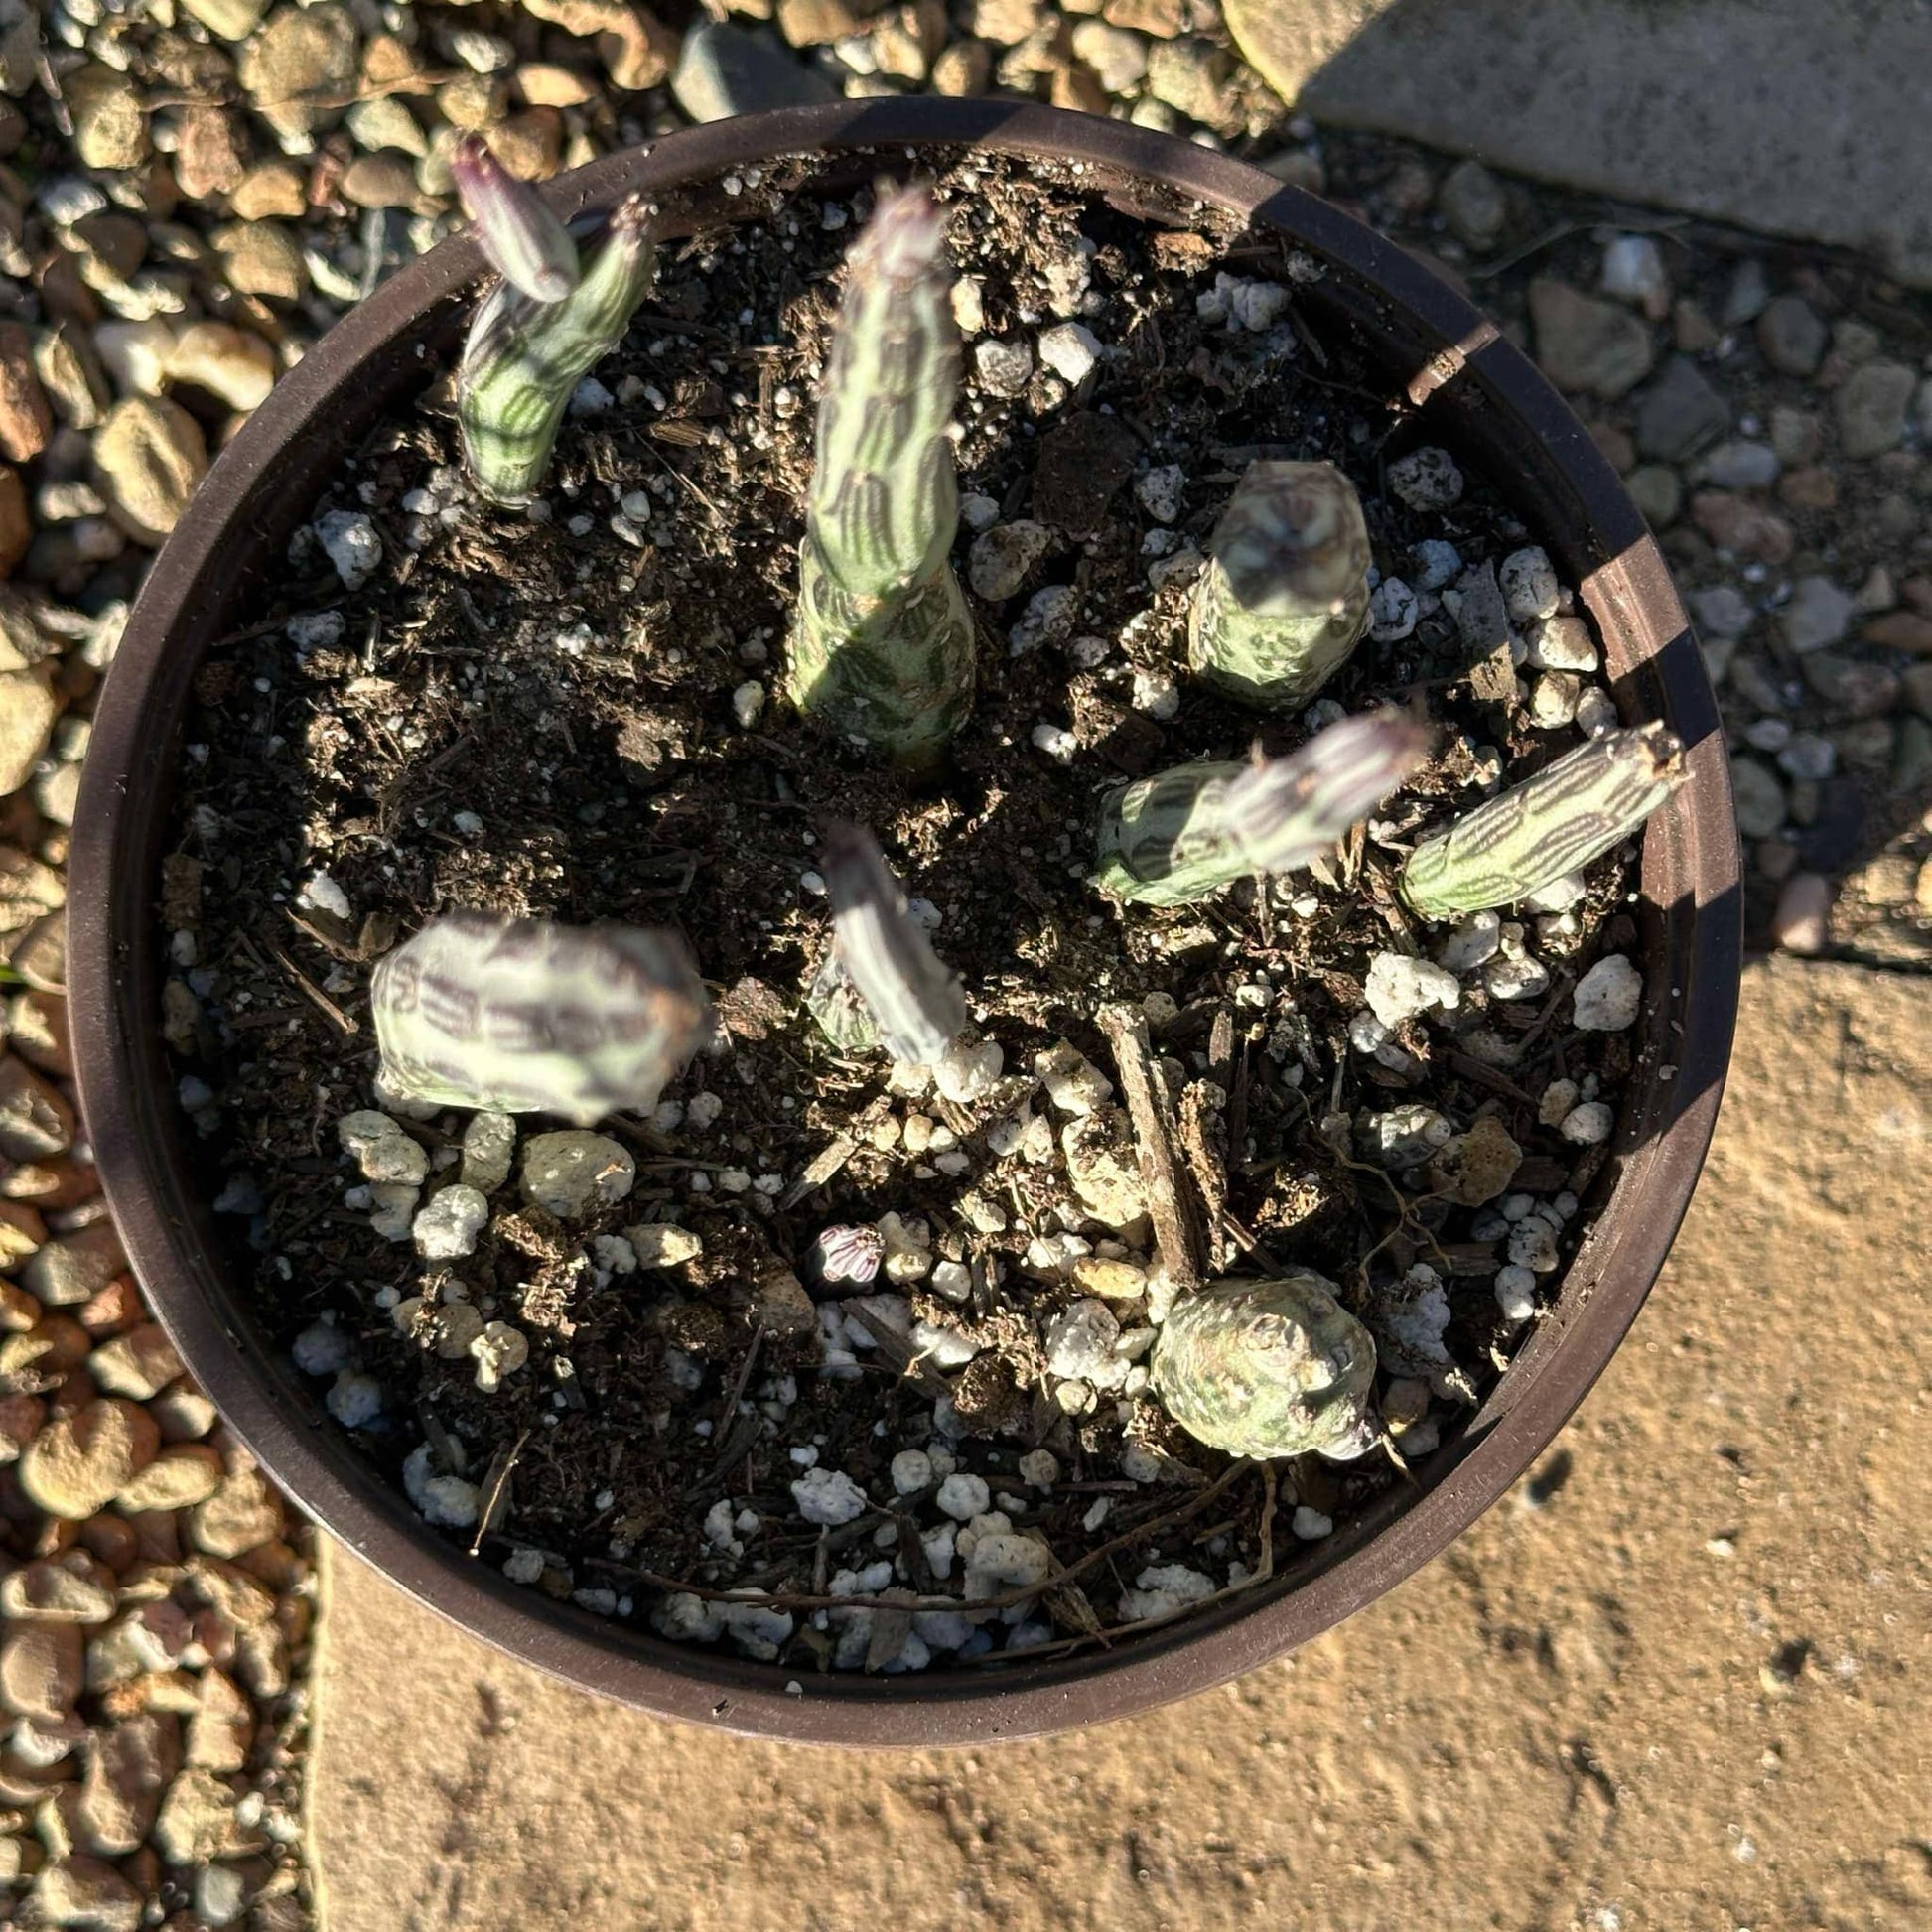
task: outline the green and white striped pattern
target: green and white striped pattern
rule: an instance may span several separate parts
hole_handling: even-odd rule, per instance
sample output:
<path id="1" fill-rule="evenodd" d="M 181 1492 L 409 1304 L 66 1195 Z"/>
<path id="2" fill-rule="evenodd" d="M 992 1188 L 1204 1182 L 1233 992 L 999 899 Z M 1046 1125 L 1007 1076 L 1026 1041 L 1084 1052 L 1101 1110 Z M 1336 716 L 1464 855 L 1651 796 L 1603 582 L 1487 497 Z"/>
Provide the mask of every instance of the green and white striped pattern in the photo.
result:
<path id="1" fill-rule="evenodd" d="M 458 377 L 458 410 L 468 468 L 483 495 L 506 508 L 527 503 L 541 484 L 565 410 L 578 383 L 620 343 L 650 282 L 655 252 L 646 232 L 647 210 L 641 198 L 632 197 L 619 207 L 581 279 L 560 302 L 541 304 L 502 283 L 483 302 L 473 325 Z"/>
<path id="2" fill-rule="evenodd" d="M 672 932 L 616 926 L 572 927 L 479 912 L 458 912 L 438 918 L 376 965 L 369 991 L 385 1082 L 396 1092 L 424 1102 L 468 1108 L 554 1114 L 586 1127 L 616 1109 L 648 1110 L 709 1035 L 712 1020 L 705 994 L 681 940 Z"/>
<path id="3" fill-rule="evenodd" d="M 1342 720 L 1289 758 L 1248 764 L 1206 763 L 1184 766 L 1136 781 L 1105 800 L 1101 811 L 1095 884 L 1115 899 L 1157 905 L 1192 904 L 1243 877 L 1294 871 L 1332 845 L 1398 786 L 1424 759 L 1432 742 L 1429 729 L 1390 711 Z"/>
<path id="4" fill-rule="evenodd" d="M 1368 618 L 1370 546 L 1359 497 L 1345 476 L 1329 463 L 1263 461 L 1249 466 L 1209 539 L 1207 562 L 1195 582 L 1189 613 L 1189 661 L 1197 674 L 1248 705 L 1289 710 L 1308 703 L 1348 659 L 1365 627 Z"/>
<path id="5" fill-rule="evenodd" d="M 1533 895 L 1588 863 L 1636 831 L 1688 776 L 1680 741 L 1658 722 L 1607 733 L 1577 748 L 1525 781 L 1496 796 L 1414 850 L 1399 875 L 1402 896 L 1417 913 L 1433 920 L 1507 905 Z"/>
<path id="6" fill-rule="evenodd" d="M 787 688 L 801 712 L 913 767 L 932 764 L 971 709 L 975 673 L 973 625 L 948 558 L 958 523 L 956 478 L 947 430 L 959 387 L 960 344 L 950 305 L 952 276 L 944 258 L 944 214 L 922 191 L 887 197 L 851 253 L 847 288 L 832 343 L 817 425 L 815 464 L 801 554 L 799 603 L 791 636 Z"/>
<path id="7" fill-rule="evenodd" d="M 1377 1352 L 1369 1331 L 1339 1305 L 1333 1283 L 1298 1267 L 1275 1281 L 1220 1281 L 1174 1301 L 1154 1347 L 1150 1383 L 1174 1421 L 1203 1443 L 1230 1454 L 1265 1459 L 1318 1452 L 1343 1461 L 1364 1452 L 1377 1435 L 1371 1411 Z"/>

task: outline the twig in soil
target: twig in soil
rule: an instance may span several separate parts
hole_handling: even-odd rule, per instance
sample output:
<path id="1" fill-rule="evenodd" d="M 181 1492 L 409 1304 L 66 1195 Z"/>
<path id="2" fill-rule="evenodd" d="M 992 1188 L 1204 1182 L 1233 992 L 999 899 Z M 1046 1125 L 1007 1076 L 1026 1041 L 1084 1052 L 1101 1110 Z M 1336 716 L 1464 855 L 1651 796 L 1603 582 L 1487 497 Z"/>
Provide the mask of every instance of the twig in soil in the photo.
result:
<path id="1" fill-rule="evenodd" d="M 1029 1647 L 1016 1655 L 1029 1660 L 1067 1652 L 1093 1642 L 1106 1647 L 1121 1637 L 1133 1635 L 1194 1613 L 1233 1596 L 1250 1591 L 1273 1579 L 1273 1527 L 1277 1504 L 1277 1478 L 1274 1464 L 1260 1464 L 1266 1489 L 1259 1525 L 1259 1555 L 1254 1574 L 1194 1601 L 1159 1615 L 1108 1626 L 1051 1643 Z M 967 1661 L 972 1667 L 981 1668 L 998 1661 L 1015 1662 L 1016 1653 L 994 1652 Z"/>
<path id="2" fill-rule="evenodd" d="M 510 1475 L 533 1431 L 526 1427 L 507 1449 L 498 1451 L 484 1482 L 478 1518 L 478 1527 L 468 1552 L 476 1558 L 485 1534 L 490 1533 L 507 1506 Z"/>
<path id="3" fill-rule="evenodd" d="M 749 1381 L 765 1335 L 765 1329 L 761 1321 L 753 1331 L 749 1344 L 729 1392 L 726 1396 L 714 1427 L 714 1432 L 721 1437 L 725 1436 Z"/>
<path id="4" fill-rule="evenodd" d="M 1163 1533 L 1197 1515 L 1252 1465 L 1245 1460 L 1234 1462 L 1221 1476 L 1174 1509 L 1132 1528 L 1070 1564 L 1055 1570 L 1040 1582 L 980 1600 L 944 1594 L 919 1597 L 909 1606 L 915 1609 L 994 1611 L 1034 1600 L 1047 1590 L 1062 1587 L 1123 1549 Z M 706 1587 L 590 1555 L 583 1560 L 591 1566 L 671 1593 L 686 1593 L 711 1601 L 757 1602 L 762 1607 L 799 1611 L 855 1607 L 905 1607 L 901 1598 L 871 1594 L 835 1595 L 770 1591 L 754 1598 L 743 1593 L 744 1587 Z"/>
<path id="5" fill-rule="evenodd" d="M 778 1205 L 781 1211 L 789 1210 L 808 1194 L 825 1185 L 833 1179 L 857 1151 L 857 1143 L 844 1135 L 837 1135 L 811 1162 L 797 1179 L 780 1198 Z"/>
<path id="6" fill-rule="evenodd" d="M 210 652 L 282 630 L 294 615 L 321 614 L 338 609 L 345 601 L 343 597 L 319 604 L 303 604 L 298 612 L 265 620 L 224 634 L 207 645 L 207 650 Z"/>
<path id="7" fill-rule="evenodd" d="M 354 1035 L 359 1033 L 358 1023 L 345 1013 L 302 973 L 275 942 L 267 941 L 268 948 L 276 962 L 304 995 L 345 1035 Z"/>
<path id="8" fill-rule="evenodd" d="M 1181 1193 L 1177 1167 L 1154 1084 L 1151 1048 L 1145 1019 L 1127 1008 L 1108 1006 L 1097 1017 L 1112 1045 L 1138 1148 L 1140 1166 L 1162 1262 L 1177 1294 L 1198 1290 L 1202 1281 L 1201 1247 L 1188 1204 Z"/>
<path id="9" fill-rule="evenodd" d="M 1557 981 L 1545 1005 L 1518 1043 L 1520 1051 L 1526 1051 L 1543 1032 L 1558 1010 L 1564 998 L 1568 996 L 1575 982 L 1575 974 L 1565 969 L 1557 974 Z"/>
<path id="10" fill-rule="evenodd" d="M 1492 1067 L 1459 1049 L 1450 1049 L 1448 1055 L 1449 1065 L 1456 1072 L 1480 1085 L 1533 1109 L 1538 1102 L 1522 1088 Z"/>
<path id="11" fill-rule="evenodd" d="M 1277 1275 L 1283 1272 L 1283 1266 L 1246 1226 L 1224 1207 L 1220 1216 L 1221 1225 L 1239 1248 L 1246 1254 L 1256 1258 Z"/>

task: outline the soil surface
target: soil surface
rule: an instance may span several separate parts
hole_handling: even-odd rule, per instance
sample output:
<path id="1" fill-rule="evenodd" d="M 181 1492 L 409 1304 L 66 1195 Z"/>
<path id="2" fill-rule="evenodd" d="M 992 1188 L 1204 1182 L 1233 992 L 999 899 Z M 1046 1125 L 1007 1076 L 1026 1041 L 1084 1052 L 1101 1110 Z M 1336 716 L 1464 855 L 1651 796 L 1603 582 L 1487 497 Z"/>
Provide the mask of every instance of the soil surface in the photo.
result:
<path id="1" fill-rule="evenodd" d="M 1187 565 L 1250 460 L 1326 457 L 1358 485 L 1383 574 L 1418 577 L 1418 543 L 1452 543 L 1464 568 L 1496 564 L 1531 535 L 1476 474 L 1449 504 L 1419 508 L 1388 477 L 1415 437 L 1358 352 L 1294 297 L 1313 266 L 1184 216 L 1152 226 L 1089 184 L 977 161 L 944 175 L 956 265 L 974 284 L 959 453 L 962 491 L 979 520 L 1039 525 L 1041 554 L 1000 599 L 979 598 L 980 697 L 944 781 L 920 791 L 784 713 L 776 694 L 820 366 L 843 253 L 870 198 L 818 188 L 800 164 L 739 184 L 756 221 L 671 242 L 640 320 L 575 406 L 541 504 L 528 515 L 478 507 L 462 484 L 444 384 L 424 412 L 375 435 L 323 508 L 368 517 L 385 566 L 351 588 L 305 531 L 287 584 L 205 668 L 163 911 L 196 1018 L 176 1034 L 210 1088 L 211 1188 L 233 1187 L 264 1320 L 285 1341 L 325 1317 L 384 1395 L 358 1440 L 392 1472 L 426 1440 L 435 1468 L 483 1488 L 483 1555 L 594 1607 L 645 1617 L 666 1579 L 800 1598 L 884 1546 L 915 1588 L 933 1587 L 910 1503 L 825 1534 L 797 1521 L 787 1489 L 808 1456 L 889 1497 L 888 1463 L 951 1417 L 949 1451 L 1066 1566 L 1104 1550 L 1095 1604 L 1069 1586 L 1029 1639 L 1083 1641 L 1147 1565 L 1184 1555 L 1240 1582 L 1268 1563 L 1277 1507 L 1331 1521 L 1395 1477 L 1388 1458 L 1237 1479 L 1148 1403 L 1067 1391 L 1041 1346 L 1078 1253 L 1146 1259 L 1141 1217 L 1101 1211 L 1054 1147 L 1062 1128 L 1135 1167 L 1125 1114 L 1056 1121 L 1029 1069 L 1063 1038 L 1111 1070 L 1095 1012 L 1113 1000 L 1149 1011 L 1196 1184 L 1226 1210 L 1210 1227 L 1215 1267 L 1315 1267 L 1372 1318 L 1417 1262 L 1447 1278 L 1453 1370 L 1416 1363 L 1384 1326 L 1384 1365 L 1435 1378 L 1441 1428 L 1507 1358 L 1514 1331 L 1491 1289 L 1505 1253 L 1495 1210 L 1360 1157 L 1370 1115 L 1421 1101 L 1460 1131 L 1491 1115 L 1528 1158 L 1514 1187 L 1573 1215 L 1604 1153 L 1564 1139 L 1539 1103 L 1553 1078 L 1614 1094 L 1629 1065 L 1623 1037 L 1571 1031 L 1567 994 L 1595 955 L 1632 946 L 1617 858 L 1593 868 L 1587 897 L 1529 941 L 1547 970 L 1528 999 L 1467 986 L 1452 1037 L 1407 1023 L 1394 1065 L 1348 1048 L 1370 959 L 1417 946 L 1390 884 L 1416 829 L 1578 743 L 1576 729 L 1533 730 L 1516 679 L 1474 680 L 1451 608 L 1427 591 L 1412 634 L 1363 646 L 1322 696 L 1350 711 L 1393 700 L 1441 726 L 1439 756 L 1370 828 L 1310 873 L 1171 913 L 1113 906 L 1088 885 L 1096 804 L 1111 784 L 1187 759 L 1292 750 L 1323 715 L 1258 720 L 1185 674 Z M 368 1100 L 367 965 L 394 939 L 450 906 L 678 928 L 711 985 L 726 1033 L 652 1119 L 612 1123 L 639 1174 L 625 1199 L 567 1227 L 505 1190 L 475 1257 L 428 1268 L 345 1203 L 334 1123 Z M 936 929 L 1007 1077 L 968 1106 L 891 1088 L 883 1055 L 840 1055 L 799 1003 L 828 939 L 814 854 L 829 814 L 871 824 Z M 804 1261 L 820 1228 L 891 1214 L 927 1231 L 925 1262 L 890 1275 L 917 1319 L 975 1352 L 950 1379 L 870 1319 L 876 1349 L 843 1374 L 816 1373 L 823 1329 L 786 1335 L 759 1285 Z M 489 1392 L 390 1311 L 414 1297 L 515 1322 L 533 1345 L 529 1366 Z M 1076 389 L 1037 360 L 1023 387 L 977 351 L 1077 316 L 1103 356 Z M 626 1275 L 600 1239 L 663 1218 L 701 1236 L 704 1255 L 674 1277 Z M 439 1179 L 454 1179 L 463 1116 L 410 1123 Z M 1229 327 L 1230 275 L 1263 302 L 1263 327 Z M 1157 520 L 1140 483 L 1175 465 L 1178 500 Z M 1137 1485 L 1121 1458 L 1132 1442 L 1180 1493 Z M 1063 1479 L 1028 1488 L 1018 1458 L 1044 1446 Z M 942 1296 L 927 1279 L 936 1259 L 966 1264 L 972 1288 Z M 715 1505 L 778 1528 L 720 1535 Z M 1129 1336 L 1153 1333 L 1133 1297 L 1111 1311 Z"/>

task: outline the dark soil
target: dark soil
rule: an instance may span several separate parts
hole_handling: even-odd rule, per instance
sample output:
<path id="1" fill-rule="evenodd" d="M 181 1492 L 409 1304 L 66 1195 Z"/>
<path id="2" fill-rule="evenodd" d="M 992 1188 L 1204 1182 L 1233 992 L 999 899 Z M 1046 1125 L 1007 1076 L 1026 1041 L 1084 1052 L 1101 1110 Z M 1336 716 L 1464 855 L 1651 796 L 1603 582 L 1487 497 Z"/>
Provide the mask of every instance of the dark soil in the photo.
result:
<path id="1" fill-rule="evenodd" d="M 826 1536 L 799 1523 L 788 1492 L 796 1444 L 888 1498 L 893 1452 L 928 1442 L 946 1385 L 966 1433 L 954 1452 L 1065 1566 L 1176 1506 L 1175 1491 L 1120 1479 L 1129 1436 L 1161 1450 L 1183 1501 L 1228 1467 L 1142 1401 L 1064 1415 L 1042 1368 L 1039 1327 L 1077 1290 L 1028 1271 L 1030 1239 L 1065 1227 L 1102 1242 L 1054 1159 L 993 1158 L 983 1136 L 1027 1095 L 1035 1054 L 1066 1036 L 1115 1074 L 1094 1015 L 1103 1001 L 1173 998 L 1155 1049 L 1225 1088 L 1226 1265 L 1302 1263 L 1329 1275 L 1354 1305 L 1419 1259 L 1450 1278 L 1453 1355 L 1484 1388 L 1511 1346 L 1490 1290 L 1501 1245 L 1469 1239 L 1471 1213 L 1341 1160 L 1315 1130 L 1321 1116 L 1427 1100 L 1459 1127 L 1493 1111 L 1529 1156 L 1519 1188 L 1582 1191 L 1600 1166 L 1536 1121 L 1547 1079 L 1628 1071 L 1624 1039 L 1568 1033 L 1568 987 L 1597 953 L 1632 944 L 1619 860 L 1599 862 L 1573 937 L 1534 944 L 1553 976 L 1543 1000 L 1494 1006 L 1467 986 L 1463 1033 L 1490 1034 L 1490 1060 L 1412 1026 L 1413 1081 L 1347 1049 L 1368 959 L 1406 936 L 1388 882 L 1417 825 L 1472 793 L 1473 748 L 1497 746 L 1515 776 L 1575 743 L 1478 698 L 1449 614 L 1437 608 L 1402 644 L 1364 644 L 1323 697 L 1422 708 L 1444 729 L 1436 763 L 1328 867 L 1176 913 L 1117 908 L 1087 886 L 1097 800 L 1125 776 L 1193 759 L 1293 749 L 1307 724 L 1238 711 L 1185 677 L 1184 579 L 1151 591 L 1135 474 L 1176 462 L 1188 477 L 1181 534 L 1199 546 L 1243 467 L 1259 454 L 1332 459 L 1359 486 L 1383 571 L 1412 577 L 1411 545 L 1443 537 L 1475 564 L 1531 538 L 1477 474 L 1454 509 L 1418 514 L 1384 490 L 1385 462 L 1416 440 L 1400 398 L 1350 345 L 1294 308 L 1292 354 L 1195 314 L 1218 269 L 1295 286 L 1296 264 L 1194 212 L 1152 226 L 1074 176 L 976 161 L 944 175 L 957 265 L 980 282 L 986 336 L 1027 341 L 1070 309 L 1114 351 L 1077 394 L 1043 372 L 1016 399 L 985 392 L 968 351 L 960 487 L 1054 529 L 1051 554 L 1007 605 L 981 607 L 980 698 L 946 780 L 923 794 L 785 713 L 777 696 L 819 369 L 842 257 L 867 198 L 822 198 L 803 162 L 741 183 L 747 224 L 668 244 L 653 298 L 599 376 L 613 403 L 565 426 L 541 519 L 479 508 L 452 479 L 458 447 L 445 396 L 373 437 L 327 503 L 372 516 L 389 564 L 351 594 L 301 539 L 286 583 L 204 667 L 164 909 L 182 975 L 202 997 L 195 1073 L 218 1095 L 208 1185 L 245 1172 L 263 1202 L 241 1254 L 264 1325 L 283 1340 L 332 1311 L 387 1401 L 359 1444 L 390 1473 L 427 1437 L 439 1465 L 501 1493 L 481 1554 L 540 1550 L 553 1594 L 609 1587 L 640 1621 L 655 1599 L 639 1576 L 810 1594 L 833 1569 L 917 1540 L 881 1508 Z M 731 1036 L 670 1090 L 724 1101 L 709 1132 L 607 1122 L 638 1158 L 636 1191 L 597 1222 L 562 1228 L 507 1188 L 463 1278 L 483 1311 L 530 1335 L 531 1361 L 494 1394 L 397 1330 L 385 1309 L 438 1277 L 345 1207 L 335 1121 L 369 1102 L 368 965 L 386 944 L 450 906 L 677 926 L 692 945 Z M 839 1056 L 800 1009 L 828 924 L 808 878 L 826 814 L 872 825 L 910 891 L 943 912 L 937 936 L 1009 1077 L 970 1109 L 894 1098 L 884 1056 Z M 973 1301 L 961 1308 L 914 1288 L 914 1312 L 964 1330 L 985 1352 L 952 1377 L 879 1353 L 855 1380 L 818 1375 L 800 1341 L 756 1340 L 753 1287 L 826 1224 L 924 1215 L 940 1253 L 975 1264 Z M 1265 1485 L 1239 1475 L 1214 1506 L 1117 1553 L 1048 1599 L 1059 1637 L 1082 1639 L 1149 1561 L 1261 1561 Z M 693 1270 L 598 1281 L 593 1236 L 673 1217 L 705 1239 Z M 1282 1470 L 1274 1544 L 1295 1498 L 1341 1518 L 1396 1476 L 1380 1458 Z M 1076 589 L 1074 636 L 1109 640 L 1097 667 L 1074 669 L 1062 636 L 1016 656 L 1007 637 L 1036 589 Z M 919 1104 L 957 1135 L 971 1172 L 952 1178 L 874 1133 Z M 720 1497 L 764 1520 L 741 1566 L 719 1558 L 699 1528 Z M 326 869 L 353 908 L 347 922 L 294 903 L 304 881 Z M 1043 1443 L 1064 1464 L 1057 1489 L 1026 1491 L 1015 1457 Z M 1135 705 L 1136 677 L 1168 674 L 1183 699 L 1165 723 Z M 340 612 L 341 641 L 297 648 L 285 620 Z M 981 1234 L 959 1215 L 967 1188 L 1004 1205 L 1008 1230 Z M 801 1193 L 798 1177 L 840 1136 L 854 1148 L 830 1180 Z M 1031 744 L 1036 724 L 1070 727 L 1080 750 L 1063 763 Z M 436 1156 L 462 1138 L 462 1115 L 409 1126 Z M 737 722 L 733 690 L 755 678 L 771 694 L 753 728 Z M 651 492 L 642 530 L 614 532 L 621 497 Z M 667 1345 L 702 1366 L 695 1390 L 666 1374 Z M 782 1192 L 731 1191 L 731 1170 L 782 1179 Z M 1117 1497 L 1105 1525 L 1082 1528 L 1097 1493 Z M 1522 1054 L 1497 1071 L 1494 1035 Z"/>

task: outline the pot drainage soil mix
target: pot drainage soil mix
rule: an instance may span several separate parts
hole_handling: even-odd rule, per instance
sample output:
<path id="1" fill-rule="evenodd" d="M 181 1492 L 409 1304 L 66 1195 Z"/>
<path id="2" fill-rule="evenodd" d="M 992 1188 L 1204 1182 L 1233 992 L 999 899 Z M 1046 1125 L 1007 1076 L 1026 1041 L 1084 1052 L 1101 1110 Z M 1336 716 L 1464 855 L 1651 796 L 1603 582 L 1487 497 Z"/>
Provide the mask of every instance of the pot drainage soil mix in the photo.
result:
<path id="1" fill-rule="evenodd" d="M 966 343 L 958 563 L 980 627 L 979 696 L 947 775 L 923 791 L 790 716 L 778 697 L 819 373 L 843 254 L 872 198 L 800 160 L 728 180 L 744 219 L 665 244 L 654 289 L 624 343 L 578 392 L 542 499 L 525 514 L 482 508 L 462 478 L 444 376 L 364 445 L 291 548 L 287 575 L 200 670 L 174 848 L 159 885 L 172 953 L 164 1024 L 259 1316 L 427 1520 L 518 1581 L 622 1619 L 791 1664 L 894 1670 L 1100 1642 L 1278 1573 L 1466 1417 L 1556 1290 L 1609 1137 L 1636 1008 L 1626 848 L 1540 908 L 1426 930 L 1397 908 L 1392 873 L 1416 837 L 1612 721 L 1585 622 L 1502 498 L 1418 438 L 1396 391 L 1301 296 L 1317 265 L 1150 187 L 1126 197 L 1076 168 L 968 157 L 942 173 Z M 387 946 L 451 907 L 679 928 L 713 991 L 721 1032 L 648 1118 L 614 1117 L 571 1147 L 447 1110 L 342 1144 L 339 1122 L 372 1105 L 368 971 Z M 1180 1432 L 1148 1390 L 1150 1208 L 1107 1007 L 1145 1022 L 1181 1184 L 1203 1205 L 1209 1275 L 1318 1270 L 1376 1335 L 1384 1444 L 1355 1462 L 1234 1463 Z M 1089 885 L 1097 802 L 1126 778 L 1193 759 L 1291 751 L 1327 719 L 1389 701 L 1426 713 L 1441 733 L 1429 766 L 1323 863 L 1178 911 L 1115 906 Z M 1361 492 L 1380 574 L 1370 634 L 1310 714 L 1267 718 L 1219 699 L 1186 672 L 1185 596 L 1201 545 L 1246 464 L 1267 456 L 1332 460 Z M 830 816 L 871 825 L 963 983 L 985 1046 L 950 1090 L 828 1042 L 801 1004 L 830 936 L 816 855 Z M 491 1218 L 416 1217 L 459 1178 L 484 1187 Z"/>

